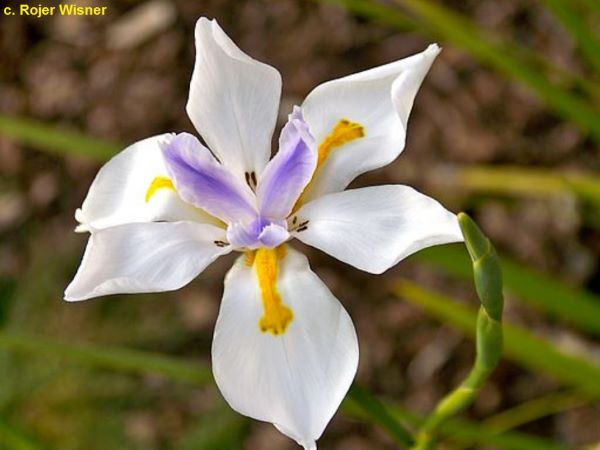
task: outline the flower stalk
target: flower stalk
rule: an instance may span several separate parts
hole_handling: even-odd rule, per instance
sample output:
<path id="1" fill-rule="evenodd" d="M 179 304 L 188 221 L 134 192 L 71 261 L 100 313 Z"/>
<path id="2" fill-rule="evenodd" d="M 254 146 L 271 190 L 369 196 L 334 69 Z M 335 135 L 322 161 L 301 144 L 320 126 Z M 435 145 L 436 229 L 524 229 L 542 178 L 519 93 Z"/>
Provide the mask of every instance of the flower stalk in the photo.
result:
<path id="1" fill-rule="evenodd" d="M 433 448 L 436 432 L 442 423 L 466 408 L 470 405 L 497 365 L 501 356 L 503 343 L 502 330 L 502 316 L 503 304 L 501 268 L 494 247 L 468 215 L 460 212 L 458 219 L 470 257 L 472 261 L 474 280 L 477 293 L 481 303 L 477 319 L 476 358 L 474 365 L 466 379 L 455 389 L 442 399 L 418 432 L 413 450 L 427 450 Z"/>

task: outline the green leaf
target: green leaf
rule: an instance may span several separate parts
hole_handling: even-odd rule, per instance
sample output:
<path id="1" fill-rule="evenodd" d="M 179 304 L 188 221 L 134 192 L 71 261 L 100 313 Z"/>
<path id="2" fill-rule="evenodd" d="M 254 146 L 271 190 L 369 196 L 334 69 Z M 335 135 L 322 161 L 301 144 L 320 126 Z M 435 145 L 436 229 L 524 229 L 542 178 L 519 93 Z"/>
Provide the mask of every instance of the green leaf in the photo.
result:
<path id="1" fill-rule="evenodd" d="M 161 375 L 174 380 L 200 385 L 204 385 L 212 380 L 212 373 L 207 367 L 144 351 L 127 349 L 93 344 L 73 343 L 21 334 L 4 331 L 0 333 L 0 347 L 8 350 L 43 355 L 49 357 L 60 357 L 95 367 L 137 374 L 144 374 L 149 373 Z M 394 423 L 389 417 L 385 418 L 385 412 L 378 405 L 377 401 L 369 397 L 366 391 L 352 394 L 352 401 L 361 409 L 369 422 L 382 425 L 399 443 L 411 436 L 404 428 L 400 423 Z"/>
<path id="2" fill-rule="evenodd" d="M 439 432 L 444 438 L 470 448 L 479 444 L 489 445 L 508 450 L 566 450 L 566 447 L 546 439 L 524 433 L 513 431 L 506 431 L 502 433 L 498 433 L 495 429 L 475 422 L 471 422 L 466 420 L 454 418 L 440 425 Z M 396 406 L 388 406 L 397 418 L 415 427 L 421 425 L 425 419 L 402 407 Z M 454 449 L 454 445 L 448 447 Z"/>
<path id="3" fill-rule="evenodd" d="M 508 450 L 565 450 L 567 448 L 549 440 L 524 433 L 513 431 L 505 431 L 500 433 L 492 427 L 482 426 L 481 424 L 461 419 L 450 419 L 449 421 L 440 425 L 439 434 L 454 443 L 448 448 L 454 448 L 456 442 L 461 446 L 489 445 Z M 391 415 L 392 419 L 406 424 L 412 428 L 418 428 L 424 423 L 425 418 L 401 406 L 387 402 L 379 402 L 386 411 L 386 415 Z M 349 396 L 342 406 L 345 414 L 363 420 L 368 420 L 360 406 L 350 401 Z M 354 388 L 349 392 L 353 393 Z"/>
<path id="4" fill-rule="evenodd" d="M 0 332 L 0 348 L 15 352 L 23 352 L 44 357 L 57 357 L 94 367 L 135 374 L 152 373 L 163 375 L 167 378 L 196 385 L 205 383 L 209 369 L 201 365 L 179 360 L 174 358 L 138 350 L 88 344 L 75 344 L 46 337 L 35 337 L 27 335 Z M 380 425 L 399 442 L 401 431 L 391 431 L 395 426 L 404 429 L 403 423 L 416 427 L 422 423 L 423 418 L 399 406 L 382 403 L 375 399 L 363 388 L 354 384 L 343 406 L 344 413 L 353 417 L 358 417 L 367 422 Z M 493 445 L 510 450 L 555 450 L 563 448 L 546 440 L 522 433 L 506 432 L 499 435 L 492 429 L 462 420 L 452 420 L 441 426 L 440 431 L 443 435 L 465 444 L 470 445 L 479 442 Z M 157 367 L 169 367 L 168 370 L 157 369 Z"/>
<path id="5" fill-rule="evenodd" d="M 600 17 L 600 3 L 596 0 L 578 0 L 578 4 L 579 3 L 583 6 L 585 6 L 587 11 Z"/>
<path id="6" fill-rule="evenodd" d="M 574 39 L 582 53 L 587 58 L 591 65 L 596 71 L 600 71 L 600 43 L 587 23 L 573 4 L 573 0 L 568 1 L 560 0 L 541 0 L 548 7 Z"/>
<path id="7" fill-rule="evenodd" d="M 387 407 L 368 393 L 365 389 L 353 383 L 349 391 L 343 406 L 350 411 L 358 411 L 359 415 L 379 426 L 388 432 L 391 437 L 400 445 L 407 448 L 413 444 L 413 440 L 412 436 L 393 415 Z"/>
<path id="8" fill-rule="evenodd" d="M 249 430 L 249 423 L 247 419 L 235 413 L 228 408 L 223 408 L 216 411 L 212 411 L 201 418 L 201 421 L 180 440 L 176 447 L 177 450 L 237 450 L 242 448 L 242 444 Z"/>
<path id="9" fill-rule="evenodd" d="M 388 6 L 379 3 L 361 0 L 320 0 L 325 3 L 329 3 L 341 6 L 358 15 L 373 22 L 392 27 L 397 30 L 402 31 L 415 31 L 416 25 L 411 18 L 398 14 L 397 10 Z"/>
<path id="10" fill-rule="evenodd" d="M 511 166 L 463 166 L 444 171 L 451 178 L 447 183 L 460 188 L 481 192 L 506 195 L 552 196 L 563 195 L 575 195 L 600 207 L 600 181 L 596 175 L 581 173 L 560 173 L 554 170 Z"/>
<path id="11" fill-rule="evenodd" d="M 475 58 L 527 87 L 557 113 L 576 124 L 584 131 L 589 133 L 596 141 L 600 143 L 600 113 L 594 108 L 594 103 L 569 91 L 567 84 L 583 87 L 592 95 L 597 95 L 599 91 L 598 86 L 583 79 L 578 79 L 553 67 L 546 61 L 539 58 L 533 52 L 525 51 L 519 46 L 502 41 L 499 37 L 481 29 L 468 18 L 439 4 L 423 0 L 395 0 L 398 4 L 403 6 L 414 16 L 410 17 L 405 13 L 369 0 L 337 0 L 336 3 L 342 4 L 348 11 L 391 26 L 404 32 L 410 21 L 422 32 L 435 39 L 450 43 L 468 52 Z M 554 85 L 551 78 L 563 79 L 564 86 Z M 398 22 L 401 26 L 396 27 L 393 22 Z"/>
<path id="12" fill-rule="evenodd" d="M 150 373 L 164 376 L 176 380 L 202 385 L 212 381 L 212 373 L 208 368 L 147 352 L 91 344 L 73 343 L 7 332 L 0 332 L 0 347 L 13 351 L 40 354 L 67 358 L 88 365 L 114 370 L 142 374 Z"/>
<path id="13" fill-rule="evenodd" d="M 504 287 L 519 299 L 560 320 L 565 321 L 583 330 L 600 337 L 600 297 L 564 283 L 558 279 L 541 273 L 501 255 L 500 259 L 503 272 Z M 472 276 L 469 258 L 466 251 L 461 246 L 455 245 L 433 247 L 423 251 L 414 256 L 417 260 L 433 265 L 451 275 L 470 280 Z"/>
<path id="14" fill-rule="evenodd" d="M 468 18 L 445 7 L 427 0 L 395 0 L 398 4 L 402 5 L 415 15 L 419 21 L 425 25 L 426 31 L 467 51 L 474 57 L 526 86 L 558 113 L 576 124 L 584 131 L 588 132 L 596 141 L 600 143 L 600 114 L 585 100 L 553 84 L 540 68 L 523 60 L 518 53 L 518 49 L 512 47 L 498 38 L 482 30 Z"/>
<path id="15" fill-rule="evenodd" d="M 23 450 L 41 450 L 44 448 L 28 436 L 22 431 L 14 427 L 0 418 L 0 449 Z"/>
<path id="16" fill-rule="evenodd" d="M 589 396 L 596 399 L 600 398 L 600 367 L 586 359 L 564 352 L 549 342 L 535 336 L 523 328 L 505 323 L 503 327 L 504 331 L 504 353 L 505 357 L 531 370 L 537 374 L 547 374 L 563 384 L 575 387 Z M 477 315 L 474 309 L 461 304 L 453 299 L 422 288 L 411 282 L 405 280 L 398 282 L 394 290 L 398 297 L 419 306 L 425 311 L 445 324 L 454 327 L 463 331 L 471 337 L 475 337 Z"/>
<path id="17" fill-rule="evenodd" d="M 567 391 L 563 392 L 552 393 L 523 403 L 503 411 L 485 419 L 482 424 L 499 433 L 511 429 L 516 428 L 544 417 L 556 414 L 572 408 L 580 407 L 590 401 L 582 394 L 576 391 Z"/>
<path id="18" fill-rule="evenodd" d="M 16 139 L 22 143 L 38 149 L 61 154 L 71 154 L 84 156 L 99 162 L 106 161 L 120 150 L 120 146 L 112 142 L 86 135 L 79 132 L 61 129 L 53 125 L 48 125 L 41 122 L 29 119 L 12 117 L 0 115 L 0 134 Z"/>

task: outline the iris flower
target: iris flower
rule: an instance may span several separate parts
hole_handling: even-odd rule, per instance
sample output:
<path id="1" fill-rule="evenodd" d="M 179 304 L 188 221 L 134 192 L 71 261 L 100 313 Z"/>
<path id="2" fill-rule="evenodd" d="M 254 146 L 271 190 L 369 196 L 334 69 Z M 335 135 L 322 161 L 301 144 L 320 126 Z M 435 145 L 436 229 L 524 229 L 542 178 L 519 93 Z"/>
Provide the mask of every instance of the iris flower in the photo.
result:
<path id="1" fill-rule="evenodd" d="M 271 423 L 306 449 L 316 449 L 316 442 L 346 394 L 357 370 L 359 349 L 355 329 L 346 310 L 311 269 L 306 257 L 286 243 L 297 239 L 363 271 L 380 274 L 423 247 L 463 240 L 456 217 L 434 200 L 404 185 L 387 185 L 344 190 L 356 176 L 391 163 L 404 148 L 407 122 L 417 91 L 440 49 L 435 45 L 404 59 L 316 86 L 300 106 L 294 108 L 280 134 L 278 152 L 270 159 L 271 138 L 276 124 L 282 84 L 278 70 L 253 59 L 240 50 L 213 19 L 200 18 L 195 28 L 196 58 L 187 106 L 189 117 L 206 144 L 188 133 L 158 135 L 135 143 L 110 160 L 97 175 L 81 208 L 76 211 L 77 231 L 91 232 L 81 265 L 65 293 L 65 300 L 76 301 L 109 294 L 171 291 L 187 285 L 218 257 L 235 251 L 241 254 L 225 278 L 223 295 L 212 344 L 212 366 L 217 385 L 230 406 L 243 415 Z"/>

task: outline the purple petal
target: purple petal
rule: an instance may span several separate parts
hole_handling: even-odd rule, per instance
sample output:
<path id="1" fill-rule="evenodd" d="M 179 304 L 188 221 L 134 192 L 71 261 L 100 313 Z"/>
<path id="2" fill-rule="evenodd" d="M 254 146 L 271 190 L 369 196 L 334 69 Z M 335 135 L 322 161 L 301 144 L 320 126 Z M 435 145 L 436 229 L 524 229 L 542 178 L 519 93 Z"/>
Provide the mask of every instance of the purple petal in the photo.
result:
<path id="1" fill-rule="evenodd" d="M 256 248 L 261 245 L 258 237 L 259 233 L 257 233 L 252 228 L 240 223 L 233 223 L 228 226 L 227 233 L 227 240 L 233 248 L 237 249 L 242 248 Z"/>
<path id="2" fill-rule="evenodd" d="M 200 208 L 228 223 L 244 221 L 248 222 L 257 217 L 254 195 L 250 188 L 237 180 L 234 175 L 216 160 L 207 148 L 202 145 L 194 136 L 187 133 L 181 133 L 174 138 L 164 150 L 164 156 L 168 171 L 178 193 L 183 200 Z"/>
<path id="3" fill-rule="evenodd" d="M 271 223 L 271 224 L 263 228 L 263 229 L 259 236 L 259 240 L 265 247 L 269 248 L 273 248 L 278 246 L 289 239 L 290 235 L 286 228 L 275 223 Z"/>
<path id="4" fill-rule="evenodd" d="M 284 219 L 289 215 L 296 201 L 311 178 L 316 166 L 317 155 L 315 141 L 309 131 L 308 126 L 303 119 L 300 108 L 295 107 L 281 133 L 278 152 L 268 164 L 262 174 L 257 187 L 257 194 L 261 216 L 274 221 Z"/>
<path id="5" fill-rule="evenodd" d="M 236 223 L 230 224 L 227 230 L 227 240 L 235 249 L 244 248 L 254 249 L 260 247 L 267 247 L 269 248 L 276 247 L 290 238 L 290 234 L 287 230 L 287 225 L 286 221 L 281 221 L 274 223 L 267 221 L 262 218 L 258 218 L 249 224 Z"/>

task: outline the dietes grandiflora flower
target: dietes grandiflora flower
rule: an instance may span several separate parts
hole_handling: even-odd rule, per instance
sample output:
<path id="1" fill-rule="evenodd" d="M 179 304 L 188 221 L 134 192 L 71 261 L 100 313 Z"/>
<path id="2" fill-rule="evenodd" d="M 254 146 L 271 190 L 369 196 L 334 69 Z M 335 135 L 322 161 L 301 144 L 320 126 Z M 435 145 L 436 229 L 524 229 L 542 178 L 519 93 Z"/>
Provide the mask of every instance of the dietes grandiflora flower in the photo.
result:
<path id="1" fill-rule="evenodd" d="M 218 257 L 235 251 L 241 254 L 225 279 L 224 291 L 212 345 L 212 365 L 217 385 L 232 408 L 247 416 L 271 423 L 306 449 L 316 449 L 316 442 L 343 399 L 355 375 L 358 363 L 358 339 L 349 315 L 316 274 L 311 271 L 306 257 L 286 243 L 297 239 L 363 271 L 379 274 L 423 247 L 463 240 L 456 217 L 437 202 L 407 186 L 387 185 L 344 190 L 359 174 L 388 165 L 404 148 L 407 122 L 416 94 L 439 49 L 436 45 L 402 60 L 325 83 L 315 88 L 299 107 L 295 107 L 279 136 L 279 150 L 271 160 L 270 146 L 278 112 L 282 84 L 279 71 L 248 56 L 239 49 L 214 20 L 200 18 L 194 30 L 197 54 L 187 106 L 188 116 L 208 146 L 189 133 L 158 135 L 135 143 L 110 160 L 97 175 L 81 208 L 76 211 L 77 230 L 91 233 L 79 270 L 65 292 L 65 300 L 76 301 L 109 294 L 171 291 L 188 284 Z"/>

